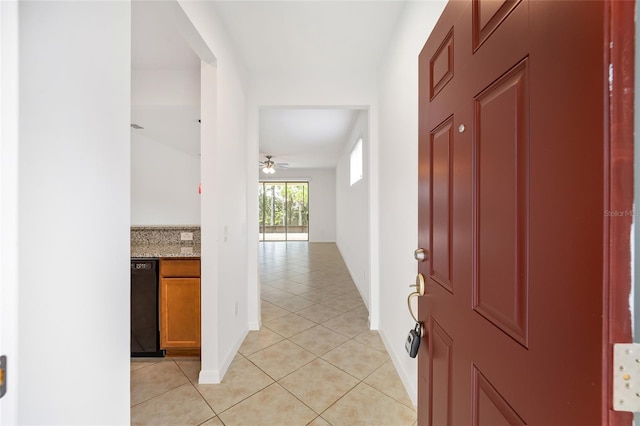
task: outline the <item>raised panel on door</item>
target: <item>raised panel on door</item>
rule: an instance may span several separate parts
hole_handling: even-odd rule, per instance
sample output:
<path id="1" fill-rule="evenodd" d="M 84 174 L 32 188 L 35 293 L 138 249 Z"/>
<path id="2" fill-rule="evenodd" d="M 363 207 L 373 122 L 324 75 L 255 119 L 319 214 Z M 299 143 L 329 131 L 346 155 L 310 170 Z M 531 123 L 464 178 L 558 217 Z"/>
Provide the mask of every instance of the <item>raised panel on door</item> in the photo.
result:
<path id="1" fill-rule="evenodd" d="M 525 59 L 475 97 L 474 120 L 474 236 L 473 308 L 498 328 L 526 347 L 528 336 L 528 276 L 529 132 L 529 110 L 527 68 L 528 61 Z"/>
<path id="2" fill-rule="evenodd" d="M 525 426 L 526 424 L 509 404 L 507 401 L 486 377 L 485 377 L 474 364 L 472 373 L 473 377 L 472 401 L 473 409 L 472 426 Z"/>
<path id="3" fill-rule="evenodd" d="M 429 425 L 438 426 L 452 426 L 453 404 L 452 398 L 453 386 L 453 342 L 451 338 L 443 328 L 438 324 L 436 320 L 432 319 L 430 323 L 428 347 L 429 353 L 429 367 L 431 380 L 430 387 L 430 412 Z"/>
<path id="4" fill-rule="evenodd" d="M 473 37 L 473 46 L 474 50 L 478 49 L 501 24 L 522 0 L 473 0 L 473 15 L 472 19 Z"/>
<path id="5" fill-rule="evenodd" d="M 430 278 L 452 293 L 453 287 L 451 279 L 452 267 L 451 261 L 452 217 L 451 207 L 452 203 L 453 169 L 453 140 L 454 136 L 453 125 L 453 115 L 431 132 L 430 142 L 431 198 L 430 204 L 431 208 L 431 230 L 430 253 L 432 253 Z"/>
<path id="6" fill-rule="evenodd" d="M 454 77 L 454 32 L 452 27 L 451 29 L 429 62 L 430 77 L 429 82 L 429 87 L 430 99 L 433 99 L 446 85 Z"/>

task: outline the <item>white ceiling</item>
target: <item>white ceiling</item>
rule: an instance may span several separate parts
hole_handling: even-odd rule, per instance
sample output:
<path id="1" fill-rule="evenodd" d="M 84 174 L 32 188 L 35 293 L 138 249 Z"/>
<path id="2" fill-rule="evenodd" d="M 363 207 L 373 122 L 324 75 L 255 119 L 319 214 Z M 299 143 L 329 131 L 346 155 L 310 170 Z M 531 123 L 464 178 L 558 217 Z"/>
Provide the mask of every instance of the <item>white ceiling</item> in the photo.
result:
<path id="1" fill-rule="evenodd" d="M 334 75 L 338 72 L 370 72 L 377 69 L 402 7 L 403 1 L 216 1 L 216 7 L 235 47 L 250 76 L 285 74 L 325 73 Z M 265 108 L 260 111 L 259 147 L 262 161 L 265 155 L 273 155 L 276 162 L 287 162 L 291 168 L 335 167 L 358 111 L 352 109 L 309 107 L 301 108 L 293 105 L 286 108 Z M 199 67 L 199 60 L 167 19 L 160 2 L 139 0 L 132 3 L 132 67 L 140 69 L 175 69 Z M 166 108 L 154 123 L 149 109 L 143 113 L 147 120 L 144 129 L 151 135 L 167 135 L 161 128 L 167 126 Z M 176 121 L 172 134 L 179 133 L 180 119 Z M 193 130 L 185 130 L 184 135 L 193 134 Z"/>
<path id="2" fill-rule="evenodd" d="M 249 72 L 266 74 L 283 73 L 303 73 L 340 70 L 369 70 L 377 68 L 404 3 L 400 1 L 217 1 L 216 6 L 237 49 Z"/>
<path id="3" fill-rule="evenodd" d="M 336 166 L 337 160 L 344 149 L 345 142 L 355 122 L 360 111 L 353 109 L 321 108 L 315 109 L 301 109 L 265 108 L 260 111 L 259 140 L 261 160 L 267 155 L 273 155 L 273 161 L 288 163 L 291 168 L 332 168 Z"/>

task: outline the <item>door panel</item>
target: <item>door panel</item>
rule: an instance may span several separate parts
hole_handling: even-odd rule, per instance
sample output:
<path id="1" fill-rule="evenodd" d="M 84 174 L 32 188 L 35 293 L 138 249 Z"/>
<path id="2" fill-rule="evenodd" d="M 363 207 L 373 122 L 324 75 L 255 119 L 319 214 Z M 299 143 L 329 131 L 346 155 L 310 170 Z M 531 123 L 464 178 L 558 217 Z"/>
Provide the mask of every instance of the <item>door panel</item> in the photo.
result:
<path id="1" fill-rule="evenodd" d="M 418 354 L 418 425 L 548 425 L 599 424 L 602 412 L 603 279 L 604 117 L 605 64 L 603 59 L 605 3 L 588 1 L 558 2 L 526 0 L 492 1 L 450 1 L 419 57 L 419 245 L 429 249 L 427 259 L 419 264 L 419 271 L 426 276 L 425 293 L 418 301 L 419 316 L 428 332 Z"/>
<path id="2" fill-rule="evenodd" d="M 528 119 L 529 113 L 527 70 L 527 60 L 525 59 L 475 98 L 474 125 L 475 130 L 473 167 L 474 171 L 474 247 L 473 306 L 476 311 L 523 345 L 527 347 L 528 265 L 528 184 L 529 145 Z"/>
<path id="3" fill-rule="evenodd" d="M 430 60 L 430 96 L 431 100 L 453 77 L 454 73 L 454 56 L 453 33 L 453 27 L 449 32 L 436 52 Z"/>
<path id="4" fill-rule="evenodd" d="M 473 368 L 473 420 L 472 425 L 477 426 L 524 426 L 526 424 L 510 406 L 500 393 L 474 365 Z"/>
<path id="5" fill-rule="evenodd" d="M 515 8 L 520 2 L 520 0 L 473 0 L 473 46 L 475 51 L 484 41 L 486 41 L 489 37 Z"/>
<path id="6" fill-rule="evenodd" d="M 450 256 L 452 228 L 451 219 L 451 196 L 450 192 L 452 185 L 452 157 L 451 152 L 453 144 L 453 117 L 451 117 L 433 131 L 431 135 L 431 156 L 436 167 L 431 168 L 432 178 L 431 197 L 434 201 L 432 205 L 431 244 L 430 252 L 434 254 L 431 263 L 432 267 L 430 277 L 452 293 L 453 289 L 451 282 L 451 265 Z"/>
<path id="7" fill-rule="evenodd" d="M 440 425 L 452 425 L 452 412 L 453 408 L 451 391 L 453 379 L 452 374 L 452 352 L 453 341 L 447 334 L 445 330 L 434 321 L 431 325 L 430 335 L 434 337 L 430 340 L 430 349 L 433 353 L 430 366 L 432 381 L 431 404 L 432 420 L 431 424 Z"/>

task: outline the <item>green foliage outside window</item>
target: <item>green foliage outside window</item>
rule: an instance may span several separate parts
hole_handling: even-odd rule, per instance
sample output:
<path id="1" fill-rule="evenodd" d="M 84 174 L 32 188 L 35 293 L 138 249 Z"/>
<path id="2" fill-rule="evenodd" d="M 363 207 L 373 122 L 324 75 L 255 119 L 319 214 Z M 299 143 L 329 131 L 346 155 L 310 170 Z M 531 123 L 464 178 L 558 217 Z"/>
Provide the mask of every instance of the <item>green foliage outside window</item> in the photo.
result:
<path id="1" fill-rule="evenodd" d="M 259 188 L 259 223 L 262 231 L 263 226 L 285 226 L 285 221 L 287 226 L 308 226 L 309 222 L 309 186 L 307 182 L 287 182 L 283 183 L 267 182 L 261 182 Z"/>

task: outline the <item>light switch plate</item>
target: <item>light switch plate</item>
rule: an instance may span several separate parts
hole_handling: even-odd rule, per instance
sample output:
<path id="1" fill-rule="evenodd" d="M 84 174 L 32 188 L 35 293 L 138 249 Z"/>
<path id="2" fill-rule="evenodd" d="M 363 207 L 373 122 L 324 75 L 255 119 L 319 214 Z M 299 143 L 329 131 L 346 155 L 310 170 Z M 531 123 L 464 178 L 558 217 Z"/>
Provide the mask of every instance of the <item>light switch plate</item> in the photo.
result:
<path id="1" fill-rule="evenodd" d="M 182 232 L 180 233 L 181 241 L 193 241 L 193 233 L 191 232 Z"/>
<path id="2" fill-rule="evenodd" d="M 614 410 L 619 411 L 637 412 L 640 411 L 640 344 L 614 344 L 613 377 L 613 404 Z"/>

